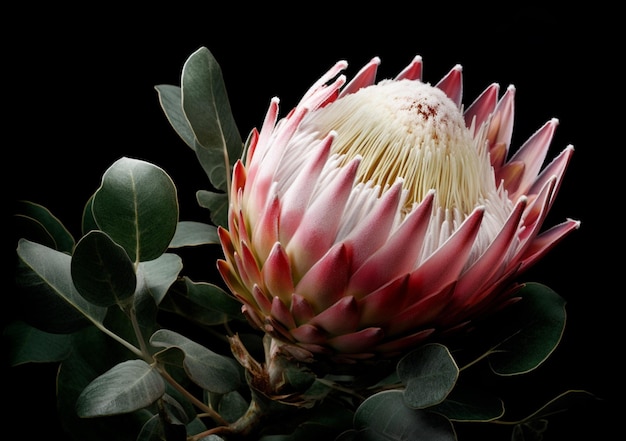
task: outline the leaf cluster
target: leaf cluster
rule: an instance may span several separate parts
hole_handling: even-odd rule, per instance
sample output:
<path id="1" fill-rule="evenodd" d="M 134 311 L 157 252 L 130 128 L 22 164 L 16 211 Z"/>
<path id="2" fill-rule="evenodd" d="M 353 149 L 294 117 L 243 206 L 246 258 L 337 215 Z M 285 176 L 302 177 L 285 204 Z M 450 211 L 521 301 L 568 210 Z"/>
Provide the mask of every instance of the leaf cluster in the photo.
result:
<path id="1" fill-rule="evenodd" d="M 183 273 L 183 260 L 176 251 L 188 247 L 218 245 L 217 225 L 226 225 L 231 169 L 236 161 L 246 150 L 232 117 L 219 66 L 207 48 L 200 48 L 185 61 L 180 86 L 162 85 L 156 87 L 166 117 L 185 144 L 195 152 L 212 188 L 196 193 L 199 204 L 210 211 L 212 224 L 180 220 L 176 186 L 164 170 L 146 161 L 123 156 L 103 173 L 101 184 L 84 206 L 81 236 L 77 241 L 54 215 L 41 205 L 23 201 L 16 216 L 21 237 L 17 245 L 16 279 L 26 314 L 24 321 L 15 321 L 5 328 L 12 365 L 35 362 L 58 362 L 58 410 L 64 426 L 73 439 L 158 441 L 259 439 L 265 441 L 316 440 L 323 437 L 337 441 L 404 440 L 456 440 L 459 423 L 509 425 L 514 441 L 540 440 L 547 426 L 547 417 L 590 395 L 583 391 L 565 391 L 535 410 L 510 418 L 503 399 L 484 385 L 525 374 L 539 367 L 558 346 L 566 324 L 565 301 L 546 286 L 528 283 L 519 292 L 520 300 L 495 318 L 484 321 L 459 344 L 428 343 L 401 358 L 350 369 L 336 367 L 319 370 L 295 363 L 287 365 L 282 374 L 298 402 L 265 394 L 252 383 L 250 373 L 231 352 L 229 338 L 236 334 L 255 358 L 263 358 L 263 337 L 248 327 L 237 300 L 217 284 L 194 281 Z M 180 317 L 180 322 L 200 330 L 191 338 L 188 326 L 172 329 L 160 325 L 164 313 Z"/>

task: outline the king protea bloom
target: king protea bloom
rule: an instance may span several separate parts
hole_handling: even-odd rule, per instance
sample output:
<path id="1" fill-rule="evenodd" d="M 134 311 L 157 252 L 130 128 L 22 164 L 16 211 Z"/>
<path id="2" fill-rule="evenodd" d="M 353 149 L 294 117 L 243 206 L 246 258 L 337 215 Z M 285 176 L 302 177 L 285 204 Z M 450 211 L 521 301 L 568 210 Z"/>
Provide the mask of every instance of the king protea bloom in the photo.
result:
<path id="1" fill-rule="evenodd" d="M 345 61 L 338 62 L 308 90 L 297 106 L 279 120 L 278 98 L 272 100 L 261 130 L 252 130 L 245 155 L 233 168 L 227 229 L 218 228 L 225 259 L 217 261 L 219 270 L 229 288 L 242 303 L 242 310 L 250 322 L 302 359 L 326 355 L 344 361 L 396 355 L 442 333 L 459 329 L 515 300 L 516 278 L 580 224 L 572 219 L 540 232 L 557 193 L 574 148 L 570 145 L 542 169 L 558 121 L 553 118 L 531 136 L 514 154 L 509 155 L 514 113 L 514 87 L 510 85 L 500 99 L 498 84 L 491 84 L 468 108 L 462 106 L 462 68 L 457 65 L 434 86 L 422 81 L 422 62 L 419 56 L 394 78 L 375 82 L 380 58 L 374 58 L 346 85 Z"/>

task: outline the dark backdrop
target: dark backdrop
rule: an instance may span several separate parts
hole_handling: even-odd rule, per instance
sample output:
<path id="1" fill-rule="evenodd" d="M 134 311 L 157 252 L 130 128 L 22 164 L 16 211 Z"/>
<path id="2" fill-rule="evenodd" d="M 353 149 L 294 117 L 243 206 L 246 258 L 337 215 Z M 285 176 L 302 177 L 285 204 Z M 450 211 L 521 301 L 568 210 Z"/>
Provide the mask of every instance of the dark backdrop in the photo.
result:
<path id="1" fill-rule="evenodd" d="M 618 64 L 623 54 L 613 22 L 616 12 L 606 9 L 565 10 L 508 6 L 506 12 L 481 8 L 463 11 L 450 7 L 383 10 L 379 5 L 374 13 L 349 11 L 346 7 L 318 5 L 298 11 L 241 7 L 226 11 L 172 5 L 158 10 L 132 13 L 122 8 L 24 10 L 7 20 L 14 22 L 14 33 L 4 41 L 4 89 L 9 99 L 4 111 L 4 189 L 10 202 L 23 198 L 46 205 L 77 236 L 83 204 L 99 184 L 103 171 L 122 155 L 151 161 L 165 169 L 178 187 L 182 220 L 207 220 L 207 213 L 196 206 L 194 191 L 208 186 L 194 155 L 175 134 L 161 111 L 154 88 L 158 83 L 179 84 L 181 68 L 187 57 L 200 46 L 208 47 L 221 65 L 235 119 L 244 138 L 252 127 L 260 127 L 271 97 L 280 96 L 283 116 L 320 75 L 340 58 L 349 61 L 348 77 L 374 56 L 382 57 L 379 78 L 393 76 L 418 53 L 424 58 L 424 80 L 434 83 L 458 62 L 464 69 L 464 101 L 467 106 L 491 82 L 516 85 L 516 123 L 513 135 L 515 149 L 552 116 L 561 120 L 550 151 L 550 158 L 572 143 L 576 151 L 547 225 L 552 225 L 569 217 L 581 220 L 583 225 L 523 278 L 548 284 L 567 300 L 568 322 L 562 343 L 536 376 L 534 387 L 523 394 L 528 399 L 547 390 L 584 389 L 606 399 L 602 403 L 555 418 L 545 441 L 565 439 L 575 434 L 583 439 L 606 439 L 618 426 L 613 417 L 623 382 L 619 357 L 624 343 L 618 342 L 622 285 L 617 282 L 623 262 L 621 232 L 618 164 L 623 151 L 623 96 Z M 48 436 L 59 431 L 54 412 L 54 366 L 23 366 L 7 371 L 3 377 L 10 409 L 4 430 L 33 418 L 34 425 L 16 429 Z M 4 318 L 11 318 L 12 288 L 5 292 Z M 14 259 L 15 236 L 8 234 L 7 259 Z M 214 271 L 210 261 L 203 270 Z"/>

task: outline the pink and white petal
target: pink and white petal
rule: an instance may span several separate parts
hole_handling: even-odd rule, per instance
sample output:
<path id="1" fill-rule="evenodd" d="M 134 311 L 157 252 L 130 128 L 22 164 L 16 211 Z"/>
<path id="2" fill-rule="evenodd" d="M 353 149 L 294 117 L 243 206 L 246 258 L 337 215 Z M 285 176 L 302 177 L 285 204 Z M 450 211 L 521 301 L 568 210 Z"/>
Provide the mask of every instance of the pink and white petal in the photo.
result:
<path id="1" fill-rule="evenodd" d="M 320 328 L 309 323 L 304 324 L 291 329 L 290 332 L 293 337 L 297 341 L 301 343 L 308 344 L 312 344 L 323 345 L 327 342 L 328 334 Z"/>
<path id="2" fill-rule="evenodd" d="M 273 195 L 269 197 L 266 206 L 256 222 L 252 236 L 252 247 L 255 251 L 257 258 L 262 261 L 269 255 L 274 246 L 279 240 L 279 223 L 281 207 L 279 198 L 276 192 L 274 185 L 274 190 L 272 190 Z"/>
<path id="3" fill-rule="evenodd" d="M 248 321 L 260 330 L 264 330 L 264 320 L 262 320 L 255 309 L 249 305 L 244 303 L 241 308 L 242 314 L 246 317 Z"/>
<path id="4" fill-rule="evenodd" d="M 408 273 L 406 276 L 400 277 L 358 300 L 359 308 L 361 312 L 359 327 L 364 328 L 369 326 L 380 325 L 391 317 L 395 315 L 398 310 L 403 308 L 408 295 L 409 279 Z"/>
<path id="5" fill-rule="evenodd" d="M 252 289 L 252 297 L 256 305 L 258 310 L 265 315 L 269 315 L 271 313 L 272 303 L 270 299 L 272 297 L 268 297 L 266 293 L 262 291 L 258 285 L 254 285 Z"/>
<path id="6" fill-rule="evenodd" d="M 570 219 L 560 224 L 552 227 L 546 231 L 540 234 L 532 240 L 529 247 L 524 252 L 522 258 L 522 265 L 520 269 L 520 272 L 524 271 L 542 257 L 555 246 L 565 237 L 570 233 L 580 227 L 580 221 L 572 220 Z"/>
<path id="7" fill-rule="evenodd" d="M 480 227 L 485 207 L 477 207 L 465 220 L 457 230 L 448 239 L 411 274 L 410 283 L 410 291 L 425 294 L 438 292 L 451 283 L 457 280 L 461 271 L 466 264 L 468 256 Z"/>
<path id="8" fill-rule="evenodd" d="M 514 121 L 514 109 L 515 87 L 510 84 L 505 93 L 499 101 L 490 123 L 487 132 L 487 137 L 491 151 L 494 146 L 498 146 L 498 149 L 501 149 L 503 143 L 505 151 L 505 156 L 499 155 L 504 161 L 508 155 L 509 148 L 512 136 Z M 492 157 L 492 164 L 496 170 L 504 164 L 504 162 L 494 162 Z"/>
<path id="9" fill-rule="evenodd" d="M 348 284 L 351 264 L 350 259 L 349 252 L 343 244 L 339 243 L 334 246 L 306 272 L 295 288 L 295 293 L 303 298 L 317 311 L 321 311 L 334 304 L 343 297 Z"/>
<path id="10" fill-rule="evenodd" d="M 373 346 L 381 342 L 385 334 L 381 328 L 373 327 L 360 330 L 353 333 L 345 334 L 329 339 L 327 344 L 336 351 L 342 354 L 354 354 L 366 352 L 369 352 Z"/>
<path id="11" fill-rule="evenodd" d="M 276 242 L 263 266 L 261 271 L 263 280 L 268 293 L 272 296 L 279 296 L 285 303 L 289 304 L 294 289 L 294 285 L 291 273 L 291 268 L 288 256 L 279 242 Z"/>
<path id="12" fill-rule="evenodd" d="M 291 312 L 297 325 L 300 325 L 308 322 L 315 316 L 315 312 L 312 307 L 310 303 L 303 297 L 297 294 L 293 294 L 291 301 Z"/>
<path id="13" fill-rule="evenodd" d="M 335 133 L 331 133 L 322 140 L 318 145 L 313 147 L 314 151 L 312 156 L 306 163 L 305 167 L 299 171 L 295 179 L 289 187 L 282 197 L 283 202 L 280 223 L 280 235 L 281 241 L 287 243 L 299 226 L 320 175 L 328 159 L 332 143 L 335 137 Z"/>
<path id="14" fill-rule="evenodd" d="M 422 77 L 423 64 L 422 63 L 422 57 L 418 55 L 414 57 L 410 64 L 403 69 L 395 78 L 396 82 L 403 79 L 413 80 L 417 80 L 421 81 Z"/>
<path id="15" fill-rule="evenodd" d="M 406 336 L 377 345 L 371 350 L 377 353 L 381 353 L 387 356 L 394 356 L 400 354 L 409 348 L 415 348 L 418 344 L 423 342 L 431 336 L 435 331 L 435 329 L 424 329 Z"/>
<path id="16" fill-rule="evenodd" d="M 251 162 L 254 155 L 256 151 L 256 147 L 258 143 L 259 133 L 257 129 L 253 128 L 250 133 L 246 142 L 247 146 L 246 156 L 244 165 L 249 165 Z"/>
<path id="17" fill-rule="evenodd" d="M 295 322 L 288 308 L 279 297 L 273 297 L 271 307 L 271 316 L 283 325 L 286 329 L 290 330 L 296 327 Z"/>
<path id="18" fill-rule="evenodd" d="M 507 262 L 503 260 L 508 255 L 514 241 L 528 200 L 524 197 L 519 200 L 500 231 L 496 237 L 479 258 L 462 274 L 457 283 L 453 300 L 454 303 L 461 301 L 474 293 L 487 283 L 491 283 L 492 275 L 499 274 Z"/>
<path id="19" fill-rule="evenodd" d="M 320 313 L 311 320 L 310 324 L 317 326 L 332 335 L 339 335 L 356 331 L 359 321 L 359 314 L 358 305 L 354 297 L 349 297 L 344 297 L 337 302 Z"/>
<path id="20" fill-rule="evenodd" d="M 377 71 L 381 61 L 379 57 L 374 57 L 367 63 L 341 91 L 339 95 L 339 99 L 347 95 L 355 93 L 360 89 L 371 85 L 375 83 Z"/>
<path id="21" fill-rule="evenodd" d="M 552 176 L 550 180 L 546 182 L 544 186 L 536 196 L 532 199 L 529 198 L 528 203 L 523 218 L 524 229 L 520 231 L 519 237 L 521 244 L 519 252 L 523 249 L 529 239 L 533 238 L 538 234 L 543 222 L 549 211 L 549 207 L 551 203 L 551 196 L 556 185 L 556 177 Z"/>
<path id="22" fill-rule="evenodd" d="M 517 194 L 524 194 L 521 192 L 517 193 L 524 176 L 526 168 L 526 164 L 520 161 L 509 161 L 496 171 L 495 172 L 495 180 L 497 184 L 502 184 L 509 194 L 511 199 L 515 199 Z"/>
<path id="23" fill-rule="evenodd" d="M 241 242 L 241 252 L 236 254 L 235 257 L 238 271 L 241 276 L 244 283 L 248 286 L 254 286 L 254 284 L 263 285 L 263 281 L 257 261 L 252 251 L 245 242 Z"/>
<path id="24" fill-rule="evenodd" d="M 250 182 L 255 180 L 259 165 L 262 161 L 266 153 L 271 148 L 270 138 L 272 135 L 277 122 L 279 109 L 279 99 L 275 97 L 272 98 L 257 140 L 254 154 L 246 165 L 248 169 L 249 178 Z"/>
<path id="25" fill-rule="evenodd" d="M 227 260 L 232 263 L 234 259 L 233 258 L 235 250 L 229 231 L 221 226 L 217 226 L 217 232 L 224 255 Z"/>
<path id="26" fill-rule="evenodd" d="M 248 288 L 243 284 L 237 273 L 229 263 L 223 260 L 217 260 L 216 264 L 219 272 L 222 278 L 232 293 L 237 294 L 244 296 L 245 294 L 249 294 Z"/>
<path id="27" fill-rule="evenodd" d="M 509 162 L 515 162 L 517 161 L 525 163 L 524 176 L 515 194 L 509 196 L 514 199 L 519 195 L 526 194 L 538 176 L 544 162 L 556 128 L 558 124 L 558 119 L 553 118 L 531 136 L 515 153 L 511 158 Z"/>
<path id="28" fill-rule="evenodd" d="M 348 67 L 348 63 L 344 60 L 340 60 L 311 86 L 311 87 L 304 95 L 301 101 L 301 103 L 305 101 L 315 94 L 319 93 L 320 89 L 324 89 L 329 81 L 336 77 L 340 72 L 344 70 Z"/>
<path id="29" fill-rule="evenodd" d="M 351 192 L 361 158 L 356 158 L 339 170 L 336 176 L 312 203 L 307 210 L 298 228 L 285 248 L 292 259 L 292 267 L 295 275 L 293 280 L 297 280 L 308 271 L 311 266 L 323 256 L 333 245 L 345 206 Z"/>
<path id="30" fill-rule="evenodd" d="M 474 126 L 474 134 L 483 125 L 494 112 L 498 100 L 499 86 L 497 83 L 492 83 L 488 88 L 484 90 L 474 102 L 465 110 L 464 115 L 465 123 L 468 128 Z"/>
<path id="31" fill-rule="evenodd" d="M 415 296 L 415 301 L 399 310 L 394 316 L 389 319 L 387 325 L 383 327 L 388 335 L 401 335 L 412 330 L 430 326 L 437 320 L 442 311 L 448 307 L 448 302 L 454 293 L 455 283 L 452 282 L 435 293 L 427 293 L 425 292 Z"/>
<path id="32" fill-rule="evenodd" d="M 441 90 L 456 104 L 457 108 L 460 108 L 462 103 L 462 65 L 456 65 L 434 86 Z"/>
<path id="33" fill-rule="evenodd" d="M 352 272 L 360 267 L 366 259 L 370 256 L 386 242 L 396 219 L 399 205 L 402 197 L 402 182 L 397 182 L 377 200 L 374 206 L 365 218 L 359 221 L 356 226 L 343 241 L 346 246 L 352 251 Z"/>
<path id="34" fill-rule="evenodd" d="M 557 179 L 551 200 L 553 201 L 560 187 L 564 174 L 574 152 L 573 146 L 569 145 L 542 171 L 527 193 L 532 194 L 538 193 L 548 180 L 549 180 L 555 175 Z"/>
<path id="35" fill-rule="evenodd" d="M 354 292 L 357 296 L 374 290 L 405 273 L 413 269 L 421 251 L 422 242 L 431 218 L 432 208 L 432 203 L 434 196 L 434 192 L 429 192 L 420 205 L 406 217 L 404 221 L 385 243 L 382 247 L 377 250 L 362 266 L 355 271 L 350 280 L 349 287 L 349 292 Z"/>

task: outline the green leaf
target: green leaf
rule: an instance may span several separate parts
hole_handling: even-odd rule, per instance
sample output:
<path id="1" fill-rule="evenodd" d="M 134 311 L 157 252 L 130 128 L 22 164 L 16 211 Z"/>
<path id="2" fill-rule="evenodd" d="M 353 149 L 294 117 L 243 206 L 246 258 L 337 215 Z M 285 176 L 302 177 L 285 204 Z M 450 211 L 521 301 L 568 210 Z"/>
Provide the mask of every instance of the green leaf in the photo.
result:
<path id="1" fill-rule="evenodd" d="M 133 262 L 140 262 L 155 259 L 165 252 L 174 236 L 178 220 L 178 205 L 176 188 L 170 177 L 159 167 L 144 161 L 123 157 L 115 162 L 103 175 L 101 186 L 94 195 L 92 211 L 99 228 L 125 249 Z"/>
<path id="2" fill-rule="evenodd" d="M 76 288 L 85 299 L 99 306 L 106 307 L 122 303 L 134 294 L 137 284 L 137 280 L 133 264 L 123 248 L 117 244 L 104 232 L 97 230 L 93 230 L 83 236 L 77 244 L 71 260 L 71 272 L 73 281 Z"/>
<path id="3" fill-rule="evenodd" d="M 119 363 L 134 357 L 132 353 L 95 327 L 89 327 L 73 334 L 73 346 L 70 356 L 62 362 L 59 368 L 57 379 L 57 406 L 60 420 L 65 430 L 72 435 L 71 439 L 76 440 L 103 441 L 136 441 L 136 435 L 147 420 L 151 417 L 151 413 L 143 409 L 131 413 L 95 418 L 79 418 L 76 412 L 76 404 L 78 397 L 91 381 Z M 119 311 L 119 308 L 111 308 L 111 311 Z"/>
<path id="4" fill-rule="evenodd" d="M 177 248 L 191 246 L 214 244 L 218 244 L 220 243 L 217 232 L 217 228 L 216 226 L 200 222 L 188 221 L 179 221 L 177 227 L 175 234 L 170 244 L 170 248 Z"/>
<path id="5" fill-rule="evenodd" d="M 20 201 L 18 205 L 19 210 L 18 214 L 34 221 L 41 225 L 54 242 L 53 248 L 59 251 L 70 253 L 72 252 L 75 242 L 73 237 L 61 222 L 46 208 L 41 205 L 28 201 Z M 48 245 L 45 236 L 41 242 L 37 237 L 31 236 L 25 236 L 30 240 Z"/>
<path id="6" fill-rule="evenodd" d="M 158 306 L 166 294 L 169 288 L 176 280 L 183 267 L 182 259 L 177 254 L 166 253 L 153 260 L 139 263 L 137 273 L 140 277 L 141 283 L 140 290 L 147 290 L 151 295 Z"/>
<path id="7" fill-rule="evenodd" d="M 204 190 L 201 190 L 196 193 L 198 203 L 200 206 L 209 210 L 212 222 L 216 225 L 220 226 L 227 227 L 228 223 L 228 211 L 229 205 L 228 194 L 224 193 L 217 193 Z"/>
<path id="8" fill-rule="evenodd" d="M 234 359 L 216 353 L 173 331 L 162 329 L 152 335 L 150 342 L 153 346 L 167 348 L 176 348 L 181 350 L 184 354 L 183 366 L 190 379 L 207 391 L 222 394 L 235 390 L 241 385 L 241 379 L 239 369 Z M 155 354 L 155 358 L 159 359 L 159 354 Z"/>
<path id="9" fill-rule="evenodd" d="M 64 359 L 71 353 L 71 348 L 72 336 L 67 334 L 55 334 L 44 332 L 21 321 L 13 321 L 6 326 L 3 332 L 3 336 L 8 343 L 8 358 L 11 366 L 34 362 L 56 362 Z"/>
<path id="10" fill-rule="evenodd" d="M 89 199 L 85 205 L 83 209 L 81 223 L 81 230 L 83 235 L 87 233 L 92 230 L 98 230 L 99 228 L 94 218 L 93 213 L 93 201 L 95 194 L 95 192 Z"/>
<path id="11" fill-rule="evenodd" d="M 219 317 L 214 317 L 214 324 L 220 324 L 225 322 L 232 318 L 236 318 L 246 320 L 241 311 L 241 303 L 233 296 L 216 285 L 204 282 L 193 282 L 187 276 L 184 279 L 187 290 L 188 297 L 194 304 L 198 305 L 207 310 L 211 310 L 219 313 Z"/>
<path id="12" fill-rule="evenodd" d="M 195 150 L 195 135 L 182 109 L 182 95 L 180 87 L 172 85 L 159 85 L 155 86 L 161 106 L 168 120 L 176 132 L 180 137 L 191 149 Z"/>
<path id="13" fill-rule="evenodd" d="M 245 414 L 249 406 L 249 404 L 238 391 L 231 391 L 222 396 L 219 403 L 218 410 L 219 413 L 227 422 L 232 423 L 236 421 Z"/>
<path id="14" fill-rule="evenodd" d="M 28 316 L 36 326 L 45 331 L 59 333 L 71 333 L 85 326 L 89 323 L 86 319 L 96 323 L 101 323 L 106 314 L 106 309 L 88 302 L 78 292 L 74 286 L 71 275 L 71 257 L 66 254 L 22 238 L 18 243 L 17 252 L 20 259 L 16 274 L 17 285 L 23 289 L 21 300 L 28 306 Z"/>
<path id="15" fill-rule="evenodd" d="M 513 375 L 526 373 L 534 369 L 544 362 L 559 344 L 563 334 L 566 320 L 565 300 L 547 286 L 536 283 L 527 283 L 520 293 L 522 299 L 501 313 L 501 318 L 506 324 L 506 338 L 502 339 L 500 343 L 492 349 L 488 359 L 492 370 L 499 375 Z"/>
<path id="16" fill-rule="evenodd" d="M 196 148 L 197 156 L 211 183 L 214 187 L 223 191 L 228 191 L 228 185 L 231 166 L 240 158 L 243 148 L 242 140 L 232 115 L 220 67 L 209 50 L 205 47 L 201 47 L 190 56 L 184 64 L 181 79 L 182 103 L 183 111 L 192 129 L 197 141 Z"/>
<path id="17" fill-rule="evenodd" d="M 432 407 L 430 410 L 444 415 L 449 419 L 453 421 L 472 422 L 483 422 L 496 420 L 504 415 L 504 404 L 501 399 L 469 385 L 457 383 L 454 388 L 442 403 Z"/>
<path id="18" fill-rule="evenodd" d="M 441 441 L 456 441 L 456 437 L 451 423 L 444 416 L 419 409 L 412 409 L 406 406 L 403 392 L 399 390 L 391 390 L 378 393 L 367 398 L 358 408 L 354 417 L 354 428 L 361 431 L 357 439 L 361 441 L 411 441 L 418 440 Z"/>
<path id="19" fill-rule="evenodd" d="M 569 390 L 554 398 L 537 410 L 523 420 L 525 422 L 534 420 L 543 419 L 555 414 L 567 411 L 569 408 L 583 404 L 587 404 L 598 399 L 595 395 L 583 390 Z"/>
<path id="20" fill-rule="evenodd" d="M 511 439 L 513 441 L 541 441 L 545 438 L 543 436 L 546 431 L 548 427 L 548 420 L 534 420 L 527 423 L 517 424 L 519 425 L 514 426 Z"/>
<path id="21" fill-rule="evenodd" d="M 161 310 L 170 312 L 187 320 L 205 326 L 209 326 L 222 325 L 232 319 L 238 319 L 243 322 L 247 321 L 241 312 L 241 304 L 236 300 L 227 294 L 220 288 L 214 285 L 206 284 L 209 288 L 208 291 L 225 294 L 222 298 L 222 294 L 206 296 L 202 295 L 198 298 L 192 298 L 192 292 L 204 292 L 204 289 L 197 290 L 192 288 L 187 289 L 187 285 L 195 285 L 186 276 L 177 282 L 175 288 L 169 291 L 167 295 L 159 306 Z M 221 305 L 223 299 L 227 302 Z M 224 311 L 227 307 L 228 312 Z"/>
<path id="22" fill-rule="evenodd" d="M 440 344 L 428 344 L 409 353 L 399 361 L 397 368 L 399 378 L 406 386 L 404 396 L 408 406 L 415 409 L 420 409 L 435 405 L 443 401 L 453 388 L 458 378 L 459 370 L 455 362 L 447 348 Z"/>
<path id="23" fill-rule="evenodd" d="M 165 393 L 165 383 L 157 371 L 143 360 L 128 360 L 115 366 L 91 382 L 83 391 L 78 398 L 76 405 L 77 413 L 80 417 L 93 417 L 128 413 L 148 406 L 153 403 Z"/>
<path id="24" fill-rule="evenodd" d="M 18 239 L 24 238 L 43 245 L 53 249 L 57 249 L 58 245 L 50 233 L 41 222 L 33 218 L 19 214 L 15 214 L 13 219 L 14 221 L 14 227 L 15 237 Z"/>

